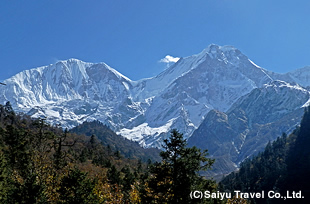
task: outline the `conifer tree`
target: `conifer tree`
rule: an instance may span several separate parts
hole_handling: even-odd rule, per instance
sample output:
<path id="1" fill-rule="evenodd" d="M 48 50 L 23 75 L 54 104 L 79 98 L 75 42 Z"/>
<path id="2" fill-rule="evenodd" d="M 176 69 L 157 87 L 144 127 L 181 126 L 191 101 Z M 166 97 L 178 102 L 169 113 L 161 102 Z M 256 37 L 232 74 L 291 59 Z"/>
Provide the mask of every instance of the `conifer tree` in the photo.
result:
<path id="1" fill-rule="evenodd" d="M 310 198 L 310 176 L 309 172 L 310 166 L 310 147 L 309 149 L 310 141 L 310 106 L 305 108 L 305 112 L 300 126 L 296 132 L 297 137 L 294 146 L 290 150 L 289 155 L 287 161 L 288 164 L 287 189 L 294 190 L 302 190 L 308 194 L 306 197 L 309 202 Z"/>
<path id="2" fill-rule="evenodd" d="M 58 191 L 60 195 L 60 202 L 58 203 L 98 203 L 98 198 L 95 194 L 93 190 L 95 186 L 95 182 L 87 177 L 87 173 L 81 172 L 79 169 L 75 168 L 71 170 L 70 170 L 69 174 L 63 177 L 61 181 L 60 189 Z"/>
<path id="3" fill-rule="evenodd" d="M 165 139 L 163 147 L 165 151 L 161 151 L 160 155 L 162 158 L 162 163 L 156 163 L 151 169 L 151 173 L 154 175 L 150 181 L 150 186 L 156 195 L 156 191 L 160 191 L 160 195 L 164 194 L 168 194 L 170 192 L 172 196 L 166 196 L 168 203 L 190 203 L 195 201 L 191 200 L 189 195 L 192 190 L 197 190 L 200 186 L 206 190 L 211 187 L 210 183 L 214 183 L 209 181 L 205 179 L 199 175 L 199 171 L 206 170 L 210 168 L 214 162 L 214 160 L 206 157 L 207 155 L 207 150 L 201 152 L 201 150 L 195 147 L 188 148 L 186 141 L 183 137 L 183 135 L 176 130 L 172 130 L 171 134 L 169 139 Z"/>

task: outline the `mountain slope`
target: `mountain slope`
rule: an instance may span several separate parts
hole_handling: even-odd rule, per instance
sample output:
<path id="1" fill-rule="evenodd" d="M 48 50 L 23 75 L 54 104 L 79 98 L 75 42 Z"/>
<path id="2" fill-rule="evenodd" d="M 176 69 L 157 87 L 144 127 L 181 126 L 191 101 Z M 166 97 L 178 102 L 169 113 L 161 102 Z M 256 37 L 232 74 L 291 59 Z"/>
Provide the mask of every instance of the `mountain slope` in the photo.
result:
<path id="1" fill-rule="evenodd" d="M 275 73 L 271 72 L 266 72 L 271 76 L 276 79 L 282 80 L 293 84 L 294 83 L 306 88 L 310 86 L 310 66 L 305 66 L 307 67 L 300 68 L 284 74 Z"/>
<path id="2" fill-rule="evenodd" d="M 175 128 L 184 134 L 184 138 L 189 138 L 200 125 L 210 110 L 215 109 L 222 112 L 228 111 L 239 98 L 248 94 L 256 88 L 260 88 L 274 80 L 286 77 L 288 80 L 306 82 L 307 78 L 297 71 L 286 74 L 277 74 L 264 69 L 256 65 L 237 49 L 231 46 L 220 46 L 212 44 L 198 54 L 182 58 L 176 63 L 165 70 L 157 76 L 147 79 L 142 79 L 138 81 L 132 81 L 104 63 L 88 63 L 73 59 L 60 61 L 55 64 L 24 71 L 6 80 L 7 86 L 0 87 L 0 102 L 10 101 L 16 111 L 25 112 L 34 117 L 46 117 L 48 122 L 55 124 L 60 122 L 63 127 L 71 128 L 88 120 L 99 120 L 118 133 L 131 140 L 138 141 L 143 147 L 161 147 L 162 140 L 167 137 L 170 130 Z"/>
<path id="3" fill-rule="evenodd" d="M 209 112 L 200 126 L 192 135 L 188 141 L 189 145 L 198 147 L 204 149 L 208 149 L 210 154 L 216 159 L 214 171 L 217 174 L 224 174 L 235 170 L 244 159 L 263 150 L 267 143 L 274 140 L 284 133 L 288 133 L 299 124 L 303 113 L 303 106 L 309 99 L 310 95 L 307 90 L 297 85 L 293 86 L 291 84 L 281 81 L 274 81 L 265 85 L 261 88 L 257 88 L 248 94 L 240 98 L 226 113 L 214 110 Z"/>
<path id="4" fill-rule="evenodd" d="M 182 58 L 175 64 L 156 77 L 143 81 L 144 86 L 141 94 L 150 97 L 150 105 L 146 110 L 141 121 L 140 125 L 129 128 L 124 128 L 117 132 L 130 139 L 142 140 L 141 144 L 148 146 L 160 146 L 162 139 L 167 137 L 167 130 L 175 128 L 181 131 L 187 139 L 200 124 L 208 112 L 212 109 L 217 109 L 225 112 L 238 98 L 248 93 L 255 88 L 271 81 L 271 77 L 264 70 L 253 63 L 237 49 L 230 46 L 223 46 L 211 45 L 197 55 L 191 56 L 186 58 Z M 164 89 L 153 91 L 153 84 L 159 84 L 166 86 Z M 145 129 L 149 129 L 150 135 L 140 135 Z"/>
<path id="5" fill-rule="evenodd" d="M 70 59 L 66 61 L 61 61 L 55 64 L 34 69 L 24 71 L 5 81 L 7 86 L 2 88 L 2 92 L 1 101 L 10 101 L 15 109 L 18 111 L 26 112 L 33 117 L 46 117 L 49 122 L 55 122 L 60 123 L 65 127 L 72 127 L 88 119 L 90 120 L 99 119 L 103 121 L 107 121 L 111 126 L 121 126 L 120 121 L 125 121 L 140 111 L 140 107 L 132 102 L 130 95 L 131 80 L 125 77 L 104 63 L 95 64 L 91 63 L 87 63 L 74 59 Z M 122 110 L 122 114 L 119 114 L 119 106 L 127 106 Z"/>
<path id="6" fill-rule="evenodd" d="M 287 198 L 285 202 L 290 203 L 309 203 L 310 198 L 309 194 L 310 184 L 309 167 L 310 169 L 310 158 L 309 160 L 310 151 L 309 147 L 310 143 L 310 116 L 309 107 L 306 107 L 300 125 L 288 136 L 284 135 L 272 143 L 268 143 L 268 144 L 263 152 L 256 156 L 243 162 L 239 171 L 231 173 L 221 181 L 220 185 L 223 192 L 231 192 L 237 189 L 245 192 L 249 189 L 253 192 L 272 191 L 270 190 L 280 193 L 284 196 L 277 199 L 270 199 L 272 198 L 267 196 L 264 198 L 254 198 L 257 203 L 282 203 Z M 294 191 L 299 193 L 303 198 L 302 199 L 290 195 Z"/>
<path id="7" fill-rule="evenodd" d="M 101 144 L 105 146 L 109 146 L 111 151 L 115 152 L 118 151 L 126 157 L 129 158 L 140 159 L 145 162 L 150 158 L 153 162 L 160 161 L 159 150 L 153 148 L 143 149 L 138 143 L 128 140 L 121 136 L 116 134 L 105 125 L 98 121 L 93 121 L 91 122 L 85 122 L 71 129 L 70 132 L 78 134 L 83 134 L 89 137 L 93 135 L 97 137 Z"/>

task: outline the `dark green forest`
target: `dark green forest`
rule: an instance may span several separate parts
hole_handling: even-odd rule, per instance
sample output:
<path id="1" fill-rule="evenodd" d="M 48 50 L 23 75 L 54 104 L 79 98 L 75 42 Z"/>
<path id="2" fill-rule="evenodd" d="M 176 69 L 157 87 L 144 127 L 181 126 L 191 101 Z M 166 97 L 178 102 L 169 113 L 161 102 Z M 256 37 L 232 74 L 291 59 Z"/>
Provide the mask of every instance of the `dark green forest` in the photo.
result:
<path id="1" fill-rule="evenodd" d="M 118 152 L 123 155 L 127 158 L 137 159 L 141 159 L 142 161 L 146 162 L 150 159 L 152 161 L 160 161 L 160 155 L 159 157 L 160 150 L 155 148 L 150 148 L 144 149 L 136 142 L 131 141 L 119 135 L 114 132 L 108 127 L 99 121 L 93 121 L 89 122 L 86 122 L 73 128 L 69 132 L 87 136 L 91 137 L 92 136 L 96 136 L 96 138 L 102 145 L 107 147 L 109 151 Z"/>
<path id="2" fill-rule="evenodd" d="M 252 200 L 252 203 L 310 203 L 310 176 L 309 172 L 310 168 L 310 108 L 307 107 L 299 127 L 297 127 L 288 137 L 285 133 L 275 141 L 269 142 L 264 151 L 260 153 L 256 156 L 243 162 L 240 167 L 240 171 L 232 173 L 224 178 L 220 183 L 220 190 L 225 191 L 232 192 L 237 189 L 244 192 L 260 192 L 264 191 L 266 195 L 265 198 L 257 198 Z M 276 194 L 284 197 L 281 198 L 270 198 Z M 268 198 L 268 191 L 273 191 Z M 300 194 L 304 198 L 297 198 Z"/>
<path id="3" fill-rule="evenodd" d="M 16 114 L 8 101 L 5 105 L 0 105 L 0 203 L 212 203 L 307 203 L 310 199 L 310 177 L 309 173 L 310 165 L 310 108 L 306 108 L 301 124 L 289 135 L 284 134 L 275 141 L 269 142 L 264 151 L 242 163 L 239 170 L 228 175 L 219 183 L 204 177 L 199 173 L 210 170 L 215 160 L 208 158 L 208 150 L 201 150 L 195 147 L 188 147 L 183 135 L 176 130 L 172 130 L 169 138 L 164 140 L 163 151 L 156 149 L 143 149 L 135 142 L 130 141 L 116 134 L 104 124 L 98 121 L 86 122 L 70 130 L 48 124 L 44 118 L 33 119 L 24 114 Z M 196 199 L 192 197 L 194 191 L 215 195 L 219 192 L 233 192 L 237 190 L 244 192 L 267 192 L 264 198 L 247 199 L 232 197 L 228 199 L 221 199 L 217 196 L 209 198 L 203 196 Z M 285 196 L 290 191 L 290 196 L 302 194 L 303 198 L 280 199 L 268 198 L 267 193 L 271 191 Z"/>
<path id="4" fill-rule="evenodd" d="M 199 171 L 209 169 L 214 162 L 207 157 L 207 151 L 202 151 L 194 147 L 188 148 L 183 135 L 176 130 L 172 130 L 170 138 L 164 141 L 163 152 L 156 149 L 143 149 L 136 143 L 117 135 L 106 126 L 98 121 L 86 122 L 79 126 L 70 130 L 63 129 L 59 126 L 48 125 L 45 118 L 33 119 L 24 114 L 16 114 L 8 101 L 5 105 L 0 105 L 0 203 L 110 203 L 218 203 L 217 199 L 191 200 L 189 195 L 192 190 L 204 190 L 215 191 L 217 187 L 216 183 L 199 175 Z"/>

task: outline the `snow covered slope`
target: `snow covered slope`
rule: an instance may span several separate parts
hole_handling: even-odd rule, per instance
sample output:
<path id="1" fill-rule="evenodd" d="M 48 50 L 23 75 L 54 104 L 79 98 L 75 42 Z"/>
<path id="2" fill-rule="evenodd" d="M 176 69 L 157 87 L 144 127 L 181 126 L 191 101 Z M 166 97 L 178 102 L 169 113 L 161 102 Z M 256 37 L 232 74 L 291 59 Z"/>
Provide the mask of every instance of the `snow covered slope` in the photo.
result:
<path id="1" fill-rule="evenodd" d="M 15 110 L 25 112 L 34 117 L 47 117 L 47 120 L 52 123 L 59 123 L 66 127 L 72 127 L 86 120 L 92 120 L 96 119 L 106 121 L 116 128 L 124 126 L 121 121 L 126 122 L 140 111 L 139 105 L 133 103 L 130 96 L 131 80 L 122 75 L 104 63 L 95 64 L 91 63 L 87 63 L 74 59 L 64 60 L 51 65 L 24 71 L 6 80 L 7 87 L 2 87 L 1 102 L 10 101 Z M 120 107 L 125 108 L 120 111 Z"/>
<path id="2" fill-rule="evenodd" d="M 219 174 L 225 174 L 235 170 L 244 159 L 263 150 L 267 143 L 274 140 L 284 133 L 291 133 L 300 122 L 304 111 L 302 107 L 309 100 L 310 94 L 307 90 L 297 85 L 293 85 L 283 81 L 274 81 L 265 85 L 261 88 L 256 88 L 248 94 L 240 98 L 226 113 L 215 110 L 210 111 L 207 115 L 205 119 L 199 127 L 188 140 L 189 145 L 204 149 L 208 149 L 211 156 L 216 159 L 214 167 L 214 173 Z"/>
<path id="3" fill-rule="evenodd" d="M 49 122 L 60 124 L 64 127 L 70 128 L 87 120 L 97 120 L 101 121 L 125 137 L 139 142 L 143 146 L 148 147 L 155 146 L 160 147 L 162 141 L 173 127 L 177 129 L 187 138 L 198 128 L 210 110 L 215 109 L 222 112 L 226 111 L 241 97 L 249 93 L 254 89 L 260 88 L 278 78 L 286 78 L 293 82 L 306 84 L 307 78 L 297 71 L 283 75 L 271 72 L 256 65 L 237 49 L 231 46 L 220 46 L 212 44 L 198 54 L 181 59 L 158 75 L 154 77 L 137 81 L 132 81 L 104 63 L 88 63 L 75 59 L 60 61 L 54 64 L 24 71 L 6 80 L 7 86 L 0 87 L 1 94 L 0 103 L 10 101 L 16 111 L 25 112 L 34 117 L 46 117 Z"/>
<path id="4" fill-rule="evenodd" d="M 143 145 L 147 146 L 151 145 L 160 146 L 162 140 L 166 137 L 169 129 L 175 128 L 184 133 L 185 137 L 189 137 L 192 133 L 200 124 L 206 114 L 212 109 L 216 109 L 222 111 L 228 110 L 233 103 L 240 97 L 248 93 L 255 88 L 260 87 L 264 84 L 272 81 L 271 77 L 261 68 L 257 66 L 237 49 L 230 46 L 223 46 L 211 45 L 199 54 L 184 58 L 182 58 L 175 64 L 157 76 L 153 78 L 145 80 L 138 84 L 139 90 L 137 99 L 141 101 L 140 97 L 149 99 L 150 105 L 146 110 L 140 125 L 129 128 L 122 128 L 119 133 L 128 138 L 143 140 Z M 145 129 L 155 130 L 151 134 L 146 134 Z M 158 85 L 160 85 L 161 89 L 157 89 Z M 139 133 L 144 132 L 143 136 Z"/>

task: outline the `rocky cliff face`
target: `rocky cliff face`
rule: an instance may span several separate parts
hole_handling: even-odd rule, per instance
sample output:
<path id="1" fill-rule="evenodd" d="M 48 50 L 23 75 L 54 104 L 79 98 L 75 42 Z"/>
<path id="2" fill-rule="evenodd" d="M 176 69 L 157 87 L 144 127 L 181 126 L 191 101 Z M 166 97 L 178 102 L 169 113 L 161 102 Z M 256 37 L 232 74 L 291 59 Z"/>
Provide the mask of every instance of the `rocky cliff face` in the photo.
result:
<path id="1" fill-rule="evenodd" d="M 200 126 L 192 135 L 188 141 L 189 145 L 198 147 L 204 149 L 208 149 L 212 157 L 216 158 L 214 173 L 221 174 L 229 173 L 233 170 L 246 158 L 263 150 L 267 143 L 274 140 L 283 133 L 290 133 L 300 122 L 303 112 L 303 107 L 309 99 L 309 92 L 305 89 L 297 85 L 292 85 L 286 82 L 280 81 L 273 81 L 260 88 L 256 88 L 246 95 L 241 97 L 233 104 L 229 110 L 224 113 L 216 110 L 210 111 Z"/>

